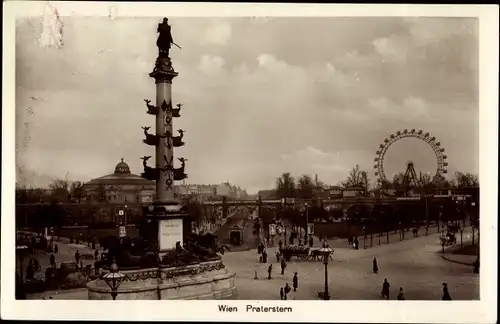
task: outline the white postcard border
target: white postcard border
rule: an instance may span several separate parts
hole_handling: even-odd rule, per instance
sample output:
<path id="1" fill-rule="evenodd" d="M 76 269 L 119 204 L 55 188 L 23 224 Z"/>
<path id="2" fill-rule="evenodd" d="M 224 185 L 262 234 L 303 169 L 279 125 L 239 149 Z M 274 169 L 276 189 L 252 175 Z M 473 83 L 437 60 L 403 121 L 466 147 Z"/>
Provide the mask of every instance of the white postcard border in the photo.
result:
<path id="1" fill-rule="evenodd" d="M 480 145 L 481 221 L 481 266 L 480 301 L 454 301 L 449 303 L 434 301 L 327 301 L 179 301 L 118 301 L 114 302 L 82 301 L 14 301 L 15 238 L 14 215 L 15 157 L 14 131 L 15 105 L 15 17 L 43 15 L 45 2 L 26 1 L 22 2 L 9 1 L 4 3 L 3 26 L 3 56 L 2 189 L 1 302 L 1 315 L 3 319 L 104 320 L 253 321 L 352 322 L 408 322 L 481 323 L 494 322 L 496 318 L 497 256 L 497 232 L 498 124 L 498 7 L 485 5 L 333 5 L 299 4 L 164 3 L 52 2 L 62 16 L 75 15 L 108 16 L 110 7 L 114 7 L 117 17 L 136 16 L 231 17 L 254 16 L 258 17 L 267 16 L 384 16 L 479 17 L 480 45 Z M 248 304 L 259 306 L 292 306 L 293 313 L 246 313 L 245 308 Z M 222 313 L 217 310 L 220 303 L 239 307 L 238 313 Z"/>

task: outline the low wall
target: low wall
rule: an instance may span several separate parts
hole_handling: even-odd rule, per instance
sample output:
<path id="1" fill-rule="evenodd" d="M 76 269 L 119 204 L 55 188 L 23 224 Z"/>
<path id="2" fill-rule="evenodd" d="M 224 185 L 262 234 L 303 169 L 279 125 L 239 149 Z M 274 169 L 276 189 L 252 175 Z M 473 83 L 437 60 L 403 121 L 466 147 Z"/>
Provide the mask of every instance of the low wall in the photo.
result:
<path id="1" fill-rule="evenodd" d="M 211 261 L 198 264 L 175 268 L 155 268 L 135 270 L 125 270 L 121 271 L 127 278 L 123 281 L 118 290 L 117 300 L 170 300 L 179 299 L 183 300 L 196 299 L 206 299 L 210 300 L 219 299 L 234 299 L 237 293 L 234 280 L 235 274 L 227 269 L 221 260 L 216 261 Z M 98 279 L 87 284 L 88 294 L 88 300 L 107 300 L 112 299 L 110 289 L 104 280 Z"/>
<path id="2" fill-rule="evenodd" d="M 119 227 L 111 228 L 92 228 L 88 229 L 85 225 L 81 227 L 64 227 L 56 230 L 55 233 L 56 236 L 66 237 L 67 238 L 72 237 L 75 239 L 80 237 L 80 232 L 82 235 L 82 237 L 87 237 L 87 236 L 99 238 L 100 237 L 115 236 L 119 235 Z M 126 225 L 128 237 L 134 237 L 138 236 L 138 229 L 133 225 Z"/>
<path id="3" fill-rule="evenodd" d="M 327 237 L 331 238 L 335 237 L 342 238 L 346 238 L 350 236 L 358 236 L 363 235 L 362 230 L 357 226 L 353 225 L 349 225 L 344 222 L 337 223 L 314 223 L 314 235 L 320 237 Z"/>

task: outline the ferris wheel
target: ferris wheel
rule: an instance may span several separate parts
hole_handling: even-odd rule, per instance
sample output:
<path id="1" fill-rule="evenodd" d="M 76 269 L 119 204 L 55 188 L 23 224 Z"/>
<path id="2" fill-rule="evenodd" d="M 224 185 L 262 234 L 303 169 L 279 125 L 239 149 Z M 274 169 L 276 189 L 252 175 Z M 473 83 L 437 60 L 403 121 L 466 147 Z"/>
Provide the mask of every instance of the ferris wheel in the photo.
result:
<path id="1" fill-rule="evenodd" d="M 441 147 L 441 143 L 437 141 L 435 137 L 431 136 L 430 133 L 420 130 L 416 131 L 415 129 L 408 130 L 407 128 L 402 131 L 398 131 L 395 133 L 390 134 L 388 138 L 384 139 L 383 143 L 379 145 L 379 150 L 376 151 L 376 155 L 374 159 L 374 170 L 379 182 L 388 181 L 384 169 L 384 158 L 387 151 L 392 144 L 404 138 L 410 137 L 421 140 L 428 144 L 433 150 L 435 154 L 437 163 L 437 168 L 434 177 L 443 176 L 447 173 L 447 165 L 448 167 L 447 157 L 444 153 L 445 149 Z"/>

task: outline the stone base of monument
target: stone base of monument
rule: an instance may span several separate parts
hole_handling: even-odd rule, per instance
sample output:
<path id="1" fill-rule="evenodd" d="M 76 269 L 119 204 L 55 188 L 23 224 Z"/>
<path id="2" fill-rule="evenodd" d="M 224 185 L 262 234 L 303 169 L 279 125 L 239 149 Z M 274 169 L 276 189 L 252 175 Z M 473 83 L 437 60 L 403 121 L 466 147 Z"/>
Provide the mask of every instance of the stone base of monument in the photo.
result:
<path id="1" fill-rule="evenodd" d="M 211 261 L 180 267 L 165 267 L 145 269 L 129 270 L 121 270 L 119 271 L 127 277 L 118 288 L 116 300 L 191 300 L 200 299 L 211 300 L 232 299 L 236 299 L 235 273 L 228 270 L 220 260 L 215 261 Z M 88 300 L 108 300 L 112 299 L 111 290 L 104 280 L 98 279 L 87 283 Z"/>

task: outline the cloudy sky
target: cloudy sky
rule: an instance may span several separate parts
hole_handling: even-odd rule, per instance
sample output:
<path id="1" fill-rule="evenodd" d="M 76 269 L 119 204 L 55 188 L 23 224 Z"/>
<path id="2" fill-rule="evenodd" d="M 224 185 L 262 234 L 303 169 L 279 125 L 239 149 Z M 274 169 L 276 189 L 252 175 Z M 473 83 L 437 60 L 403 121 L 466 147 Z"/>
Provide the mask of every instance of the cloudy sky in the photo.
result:
<path id="1" fill-rule="evenodd" d="M 273 186 L 281 172 L 315 175 L 328 184 L 336 184 L 345 179 L 354 163 L 367 170 L 373 179 L 373 158 L 379 145 L 390 133 L 407 128 L 423 129 L 437 138 L 445 148 L 449 159 L 450 174 L 457 170 L 477 173 L 479 168 L 478 49 L 477 20 L 458 18 L 335 18 L 235 18 L 229 19 L 203 18 L 170 18 L 174 39 L 183 48 L 170 50 L 174 66 L 179 73 L 173 84 L 173 100 L 184 104 L 180 119 L 174 119 L 174 127 L 185 129 L 186 145 L 174 153 L 187 158 L 188 183 L 219 183 L 227 180 L 252 192 Z M 160 18 L 104 18 L 60 17 L 64 25 L 62 49 L 40 46 L 43 17 L 17 20 L 16 28 L 16 132 L 18 180 L 35 186 L 45 185 L 55 177 L 86 181 L 112 172 L 121 157 L 129 164 L 133 173 L 141 173 L 141 156 L 154 154 L 153 148 L 142 144 L 143 134 L 141 126 L 154 126 L 154 118 L 145 113 L 144 97 L 155 101 L 155 83 L 147 74 L 152 70 L 157 53 L 156 28 Z M 414 161 L 417 171 L 434 172 L 436 165 L 431 148 L 416 140 L 406 139 L 395 144 L 386 154 L 386 172 L 389 176 L 404 169 L 407 161 Z"/>

